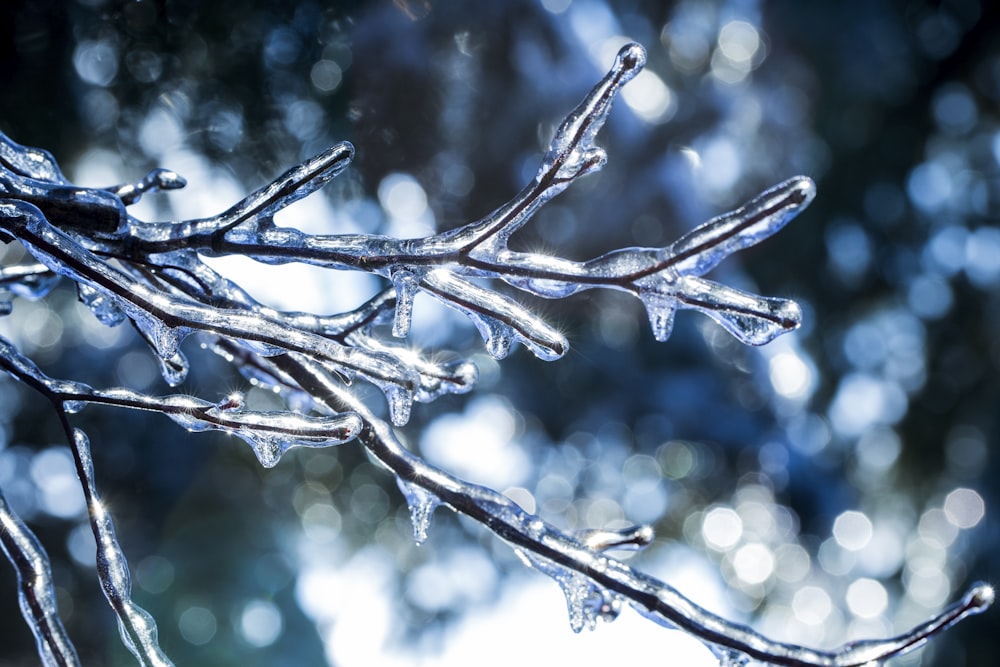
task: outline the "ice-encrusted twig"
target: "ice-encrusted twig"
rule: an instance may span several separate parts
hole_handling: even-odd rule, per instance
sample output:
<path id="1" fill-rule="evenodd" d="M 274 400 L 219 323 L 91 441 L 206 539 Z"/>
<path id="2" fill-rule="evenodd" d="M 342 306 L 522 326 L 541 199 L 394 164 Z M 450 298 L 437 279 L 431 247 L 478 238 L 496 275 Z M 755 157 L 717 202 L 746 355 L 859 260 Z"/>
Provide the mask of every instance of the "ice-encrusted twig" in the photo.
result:
<path id="1" fill-rule="evenodd" d="M 9 341 L 0 336 L 0 368 L 44 395 L 53 405 L 72 448 L 76 469 L 83 491 L 91 526 L 97 547 L 96 556 L 98 577 L 106 598 L 118 617 L 122 641 L 144 667 L 168 667 L 173 664 L 158 645 L 156 624 L 152 616 L 131 600 L 131 580 L 126 558 L 117 539 L 112 518 L 101 501 L 96 488 L 89 439 L 83 431 L 72 427 L 67 414 L 79 407 L 78 399 L 85 399 L 90 389 L 81 383 L 54 380 L 43 374 L 31 360 L 21 355 Z M 45 661 L 47 649 L 54 648 L 66 654 L 64 643 L 71 649 L 67 640 L 57 634 L 59 622 L 53 598 L 25 616 L 37 638 L 40 634 L 46 636 L 46 645 L 39 644 L 39 651 Z M 14 545 L 35 558 L 34 562 L 23 567 L 35 568 L 37 580 L 26 586 L 22 583 L 22 600 L 27 589 L 38 599 L 38 590 L 51 585 L 47 569 L 47 559 L 32 550 L 30 540 L 22 536 Z M 19 565 L 19 576 L 24 573 Z"/>
<path id="2" fill-rule="evenodd" d="M 604 288 L 631 292 L 644 302 L 657 340 L 668 338 L 676 308 L 693 308 L 707 313 L 745 343 L 760 345 L 799 325 L 801 314 L 793 302 L 745 293 L 699 278 L 730 253 L 748 247 L 777 231 L 811 201 L 816 189 L 808 177 L 795 177 L 751 200 L 746 206 L 713 220 L 665 248 L 624 248 L 583 263 L 508 249 L 508 241 L 538 209 L 583 175 L 599 170 L 607 160 L 604 151 L 593 143 L 618 93 L 645 66 L 645 51 L 637 44 L 625 45 L 607 74 L 564 120 L 549 143 L 535 178 L 514 197 L 485 218 L 456 229 L 422 238 L 404 239 L 358 234 L 312 235 L 272 225 L 273 213 L 315 188 L 349 163 L 354 150 L 347 144 L 339 144 L 288 173 L 220 216 L 196 221 L 173 223 L 147 223 L 131 219 L 126 229 L 105 237 L 104 247 L 118 256 L 135 258 L 187 248 L 211 254 L 238 254 L 269 263 L 302 262 L 333 268 L 369 271 L 391 279 L 397 294 L 393 333 L 402 337 L 408 332 L 414 294 L 422 290 L 470 316 L 487 341 L 488 350 L 496 357 L 504 356 L 515 342 L 523 343 L 542 359 L 555 359 L 569 347 L 560 333 L 503 294 L 475 286 L 468 278 L 498 278 L 525 292 L 548 298 L 561 298 L 585 289 Z"/>
<path id="3" fill-rule="evenodd" d="M 216 403 L 185 395 L 154 396 L 124 388 L 96 389 L 82 383 L 54 379 L 44 374 L 31 360 L 24 356 L 6 338 L 0 337 L 0 368 L 42 393 L 52 402 L 68 412 L 76 412 L 87 402 L 162 413 L 190 431 L 214 430 L 234 434 L 250 444 L 260 463 L 269 468 L 277 464 L 281 456 L 293 447 L 324 447 L 341 444 L 354 439 L 361 427 L 360 419 L 352 413 L 327 416 L 309 416 L 287 411 L 262 412 L 245 409 L 242 395 L 233 393 Z"/>
<path id="4" fill-rule="evenodd" d="M 92 530 L 97 544 L 96 556 L 98 577 L 106 598 L 118 617 L 120 635 L 125 646 L 132 652 L 143 667 L 169 667 L 174 665 L 159 646 L 155 620 L 146 610 L 133 602 L 131 595 L 131 578 L 126 557 L 117 539 L 113 521 L 96 490 L 89 439 L 82 430 L 70 428 L 65 419 L 65 413 L 61 412 L 65 428 L 69 429 L 77 471 L 81 480 Z"/>
<path id="5" fill-rule="evenodd" d="M 393 473 L 412 511 L 416 540 L 424 541 L 433 510 L 442 503 L 486 526 L 509 543 L 532 566 L 553 577 L 565 591 L 573 629 L 592 627 L 598 619 L 612 620 L 626 601 L 655 621 L 690 632 L 721 652 L 794 667 L 854 667 L 910 651 L 961 619 L 992 604 L 993 588 L 978 584 L 963 599 L 927 623 L 892 639 L 851 643 L 829 652 L 772 641 L 704 610 L 667 585 L 606 555 L 606 549 L 649 544 L 651 530 L 560 532 L 494 491 L 467 483 L 428 464 L 404 448 L 388 422 L 378 419 L 349 383 L 356 375 L 380 387 L 387 397 L 393 424 L 405 424 L 412 402 L 469 390 L 476 379 L 471 363 L 442 364 L 380 338 L 375 327 L 391 318 L 393 336 L 407 335 L 415 294 L 423 291 L 468 315 L 498 359 L 520 342 L 542 359 L 558 359 L 569 347 L 562 334 L 512 298 L 476 281 L 494 278 L 535 297 L 562 298 L 590 288 L 616 289 L 636 295 L 646 307 L 655 338 L 667 339 L 677 308 L 701 309 L 744 343 L 762 344 L 798 326 L 801 312 L 793 302 L 740 291 L 702 278 L 729 254 L 749 247 L 779 230 L 812 200 L 816 188 L 808 177 L 791 178 L 662 248 L 620 248 L 584 262 L 510 250 L 507 242 L 540 208 L 578 178 L 601 168 L 607 156 L 594 142 L 620 88 L 637 75 L 646 61 L 642 47 L 629 43 L 619 53 L 608 73 L 557 128 L 532 182 L 488 216 L 453 230 L 413 240 L 358 234 L 311 235 L 274 225 L 274 214 L 320 187 L 349 165 L 354 147 L 344 142 L 299 165 L 216 217 L 154 224 L 129 216 L 125 207 L 151 191 L 182 187 L 185 181 L 172 171 L 156 170 L 137 182 L 100 189 L 81 188 L 68 182 L 48 152 L 18 145 L 0 133 L 0 240 L 19 239 L 40 263 L 0 267 L 0 287 L 14 296 L 39 299 L 61 276 L 75 282 L 81 301 L 109 327 L 131 320 L 156 353 L 165 379 L 176 386 L 188 372 L 179 344 L 191 332 L 207 334 L 207 343 L 247 377 L 285 391 L 289 403 L 320 411 L 320 417 L 288 411 L 265 413 L 246 410 L 237 395 L 214 403 L 188 396 L 154 396 L 123 388 L 105 389 L 49 378 L 7 341 L 0 338 L 0 367 L 52 400 L 73 447 L 98 548 L 99 573 L 106 596 L 119 617 L 123 639 L 143 664 L 170 664 L 157 645 L 153 620 L 131 601 L 127 566 L 110 518 L 95 490 L 88 437 L 70 425 L 68 415 L 89 401 L 163 413 L 191 430 L 215 429 L 233 433 L 250 442 L 262 464 L 272 466 L 290 445 L 330 445 L 357 436 L 369 453 Z M 269 263 L 297 262 L 376 273 L 393 286 L 350 313 L 328 316 L 283 312 L 266 307 L 202 262 L 199 255 L 239 254 Z M 28 619 L 36 636 L 46 633 L 44 613 Z M 0 316 L 10 311 L 7 301 L 0 303 Z"/>
<path id="6" fill-rule="evenodd" d="M 34 634 L 39 655 L 45 667 L 77 667 L 80 663 L 74 647 L 63 626 L 58 612 L 49 558 L 38 539 L 13 511 L 0 490 L 0 545 L 17 572 L 19 601 L 22 615 Z"/>
<path id="7" fill-rule="evenodd" d="M 607 548 L 630 544 L 645 545 L 652 539 L 645 527 L 627 535 L 610 535 L 600 532 L 571 536 L 525 511 L 507 497 L 491 489 L 468 483 L 423 461 L 404 447 L 388 424 L 374 416 L 360 400 L 337 383 L 316 364 L 283 355 L 269 360 L 313 395 L 324 397 L 331 409 L 354 411 L 364 422 L 358 438 L 365 448 L 404 484 L 422 489 L 424 494 L 482 524 L 523 553 L 530 554 L 530 562 L 564 586 L 571 607 L 571 622 L 576 630 L 591 624 L 584 609 L 575 621 L 573 605 L 593 604 L 587 598 L 595 596 L 613 610 L 614 596 L 621 596 L 642 614 L 663 625 L 682 629 L 712 646 L 719 653 L 730 651 L 770 664 L 791 667 L 861 667 L 915 650 L 930 638 L 969 616 L 982 612 L 994 603 L 994 590 L 989 584 L 977 583 L 960 600 L 924 624 L 893 638 L 850 642 L 835 650 L 823 651 L 769 639 L 743 625 L 726 620 L 698 606 L 669 585 L 602 553 Z"/>

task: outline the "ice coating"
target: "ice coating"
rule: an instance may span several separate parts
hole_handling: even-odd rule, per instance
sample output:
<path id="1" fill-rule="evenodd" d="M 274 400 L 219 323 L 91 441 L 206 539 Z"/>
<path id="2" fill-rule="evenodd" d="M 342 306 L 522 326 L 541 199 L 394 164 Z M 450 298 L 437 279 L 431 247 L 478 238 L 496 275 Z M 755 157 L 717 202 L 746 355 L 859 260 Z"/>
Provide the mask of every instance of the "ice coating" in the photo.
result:
<path id="1" fill-rule="evenodd" d="M 60 280 L 60 276 L 52 272 L 43 264 L 35 263 L 0 267 L 0 289 L 8 290 L 18 297 L 34 301 L 44 298 Z"/>
<path id="2" fill-rule="evenodd" d="M 0 168 L 4 174 L 56 184 L 62 184 L 67 182 L 53 156 L 47 151 L 18 144 L 4 134 L 0 132 Z"/>
<path id="3" fill-rule="evenodd" d="M 635 43 L 621 48 L 607 74 L 563 120 L 543 155 L 535 178 L 509 201 L 481 220 L 425 238 L 403 239 L 361 234 L 313 235 L 272 225 L 273 213 L 319 188 L 348 165 L 353 156 L 353 146 L 341 143 L 294 168 L 217 217 L 170 223 L 148 223 L 129 218 L 129 229 L 101 240 L 106 248 L 118 255 L 135 254 L 165 256 L 180 253 L 239 254 L 268 263 L 303 262 L 331 268 L 370 271 L 391 280 L 395 294 L 393 332 L 398 338 L 408 332 L 415 293 L 423 291 L 466 314 L 482 334 L 491 355 L 500 359 L 521 343 L 542 359 L 551 360 L 563 355 L 569 346 L 563 336 L 509 296 L 472 282 L 468 278 L 496 278 L 528 293 L 547 298 L 562 298 L 586 289 L 605 288 L 634 293 L 646 307 L 655 339 L 668 339 L 677 308 L 694 309 L 707 313 L 743 342 L 760 345 L 798 326 L 800 314 L 792 302 L 739 292 L 696 279 L 730 254 L 753 245 L 775 233 L 810 203 L 816 191 L 808 177 L 796 176 L 754 198 L 735 211 L 721 215 L 662 248 L 623 248 L 584 262 L 509 250 L 507 241 L 544 205 L 577 179 L 602 167 L 607 157 L 594 143 L 618 93 L 645 66 L 645 51 Z M 188 259 L 185 271 L 195 270 L 198 264 Z M 238 290 L 212 290 L 213 297 Z M 240 298 L 242 305 L 256 311 L 257 307 Z M 375 381 L 384 383 L 388 378 L 376 374 Z M 405 381 L 395 384 L 412 391 Z"/>
<path id="4" fill-rule="evenodd" d="M 113 299 L 106 294 L 86 284 L 79 284 L 77 289 L 80 301 L 91 310 L 97 319 L 103 324 L 110 327 L 118 326 L 126 320 L 126 315 L 118 306 Z"/>
<path id="5" fill-rule="evenodd" d="M 361 423 L 355 415 L 349 414 L 326 417 L 314 417 L 288 412 L 262 412 L 243 409 L 242 402 L 235 402 L 231 396 L 221 405 L 186 396 L 157 397 L 155 404 L 150 402 L 150 409 L 159 409 L 189 431 L 217 430 L 234 434 L 249 444 L 258 460 L 265 468 L 275 467 L 284 453 L 295 447 L 326 447 L 342 444 L 353 439 L 361 429 Z M 138 394 L 130 394 L 125 390 L 112 390 L 95 394 L 95 398 L 110 398 L 129 399 L 136 403 L 146 399 Z"/>
<path id="6" fill-rule="evenodd" d="M 424 284 L 430 294 L 437 296 L 453 307 L 468 315 L 481 334 L 491 355 L 497 359 L 505 358 L 514 342 L 522 343 L 543 360 L 553 360 L 559 358 L 568 350 L 569 344 L 562 334 L 523 307 L 500 294 L 486 289 L 444 271 L 434 270 L 425 277 Z"/>

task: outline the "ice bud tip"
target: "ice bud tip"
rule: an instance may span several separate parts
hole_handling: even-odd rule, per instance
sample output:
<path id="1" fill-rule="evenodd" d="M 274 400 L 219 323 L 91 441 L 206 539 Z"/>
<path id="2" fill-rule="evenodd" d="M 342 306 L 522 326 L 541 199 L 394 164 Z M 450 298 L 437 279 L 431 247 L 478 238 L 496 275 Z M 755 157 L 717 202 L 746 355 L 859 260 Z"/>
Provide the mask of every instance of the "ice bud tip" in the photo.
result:
<path id="1" fill-rule="evenodd" d="M 800 206 L 808 205 L 812 201 L 816 194 L 816 186 L 814 181 L 808 176 L 797 176 L 789 180 L 790 189 L 793 197 L 795 197 Z"/>
<path id="2" fill-rule="evenodd" d="M 995 590 L 993 586 L 989 584 L 981 583 L 974 586 L 969 592 L 967 597 L 968 603 L 971 609 L 977 612 L 984 611 L 991 607 L 995 599 Z"/>
<path id="3" fill-rule="evenodd" d="M 635 42 L 627 44 L 620 49 L 616 57 L 614 69 L 623 75 L 625 81 L 629 80 L 641 71 L 646 63 L 646 52 L 643 46 Z"/>

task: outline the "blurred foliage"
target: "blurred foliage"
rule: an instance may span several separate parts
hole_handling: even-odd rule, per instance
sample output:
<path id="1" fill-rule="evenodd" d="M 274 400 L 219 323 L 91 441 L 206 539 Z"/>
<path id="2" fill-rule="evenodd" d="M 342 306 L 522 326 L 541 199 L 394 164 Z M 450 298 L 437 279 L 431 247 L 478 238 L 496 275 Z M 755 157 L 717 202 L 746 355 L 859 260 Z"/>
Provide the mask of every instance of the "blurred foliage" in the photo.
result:
<path id="1" fill-rule="evenodd" d="M 393 173 L 416 179 L 439 229 L 483 216 L 522 186 L 554 124 L 600 76 L 617 35 L 642 42 L 663 91 L 650 82 L 646 99 L 615 109 L 600 142 L 611 156 L 606 170 L 553 201 L 517 240 L 582 258 L 623 245 L 660 244 L 795 172 L 816 178 L 820 197 L 788 230 L 716 270 L 767 292 L 799 298 L 809 314 L 805 329 L 762 350 L 744 349 L 695 315 L 683 314 L 669 343 L 655 344 L 639 305 L 615 294 L 590 294 L 536 306 L 567 330 L 573 349 L 567 359 L 548 365 L 520 352 L 498 366 L 484 359 L 481 391 L 418 409 L 406 430 L 413 446 L 434 451 L 432 436 L 453 437 L 464 417 L 494 420 L 473 433 L 504 425 L 516 447 L 498 452 L 528 461 L 505 481 L 528 496 L 544 517 L 568 528 L 633 519 L 655 523 L 663 551 L 687 544 L 716 563 L 730 585 L 728 610 L 777 633 L 799 631 L 816 643 L 839 643 L 852 631 L 882 634 L 920 619 L 979 579 L 998 580 L 998 456 L 1000 244 L 1000 49 L 996 4 L 973 0 L 800 3 L 783 0 L 464 2 L 256 2 L 7 0 L 0 11 L 0 128 L 18 142 L 49 149 L 78 181 L 94 168 L 125 181 L 155 166 L 173 167 L 193 180 L 188 190 L 212 213 L 233 203 L 201 190 L 187 163 L 249 190 L 337 140 L 350 139 L 359 150 L 355 166 L 328 189 L 329 202 L 370 230 L 400 232 L 379 189 Z M 98 477 L 135 570 L 138 600 L 158 618 L 163 648 L 180 664 L 320 664 L 328 631 L 295 593 L 303 570 L 344 563 L 373 544 L 392 554 L 395 627 L 415 643 L 499 594 L 505 572 L 519 567 L 505 547 L 440 511 L 428 544 L 414 548 L 405 507 L 391 482 L 349 445 L 332 452 L 303 452 L 269 472 L 224 438 L 189 434 L 141 415 L 90 409 L 78 417 L 94 443 Z M 91 570 L 79 554 L 80 521 L 47 514 L 31 470 L 38 452 L 60 444 L 44 406 L 20 387 L 0 382 L 0 485 L 36 528 L 54 561 L 67 625 L 86 663 L 129 664 Z M 94 334 L 70 292 L 59 292 L 47 305 L 19 303 L 0 331 L 35 343 L 31 352 L 50 374 L 105 385 L 158 381 L 130 333 Z M 963 625 L 902 664 L 993 665 L 997 651 L 996 612 Z M 441 603 L 421 598 L 417 575 L 459 548 L 497 563 L 500 576 Z M 808 573 L 797 579 L 741 570 L 738 545 L 711 545 L 712 508 L 739 513 L 745 533 L 782 567 L 781 555 L 807 553 Z M 876 618 L 832 610 L 819 627 L 796 618 L 796 591 L 815 584 L 838 611 L 858 577 L 878 578 L 891 601 Z M 0 665 L 32 663 L 33 647 L 18 615 L 13 573 L 0 576 L 0 616 L 6 621 Z M 830 536 L 848 510 L 869 517 L 885 557 L 874 564 Z M 470 329 L 445 316 L 415 324 L 415 335 L 436 348 L 479 350 Z M 240 624 L 254 600 L 279 608 L 283 632 L 267 644 Z M 960 531 L 948 500 L 955 489 L 970 489 L 985 502 L 985 520 Z M 207 353 L 189 389 L 203 396 L 226 392 L 238 379 L 217 376 Z M 185 191 L 149 204 L 153 215 L 176 215 Z M 767 515 L 754 538 L 753 508 Z"/>

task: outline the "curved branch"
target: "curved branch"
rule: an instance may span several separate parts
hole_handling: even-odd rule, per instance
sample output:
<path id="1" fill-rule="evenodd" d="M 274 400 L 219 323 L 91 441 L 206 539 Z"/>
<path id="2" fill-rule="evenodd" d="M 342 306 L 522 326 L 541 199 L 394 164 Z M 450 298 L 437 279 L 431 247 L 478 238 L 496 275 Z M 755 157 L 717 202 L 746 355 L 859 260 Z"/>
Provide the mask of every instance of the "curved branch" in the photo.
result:
<path id="1" fill-rule="evenodd" d="M 698 606 L 671 586 L 600 553 L 578 537 L 567 535 L 538 517 L 528 513 L 505 496 L 493 490 L 464 481 L 428 464 L 403 446 L 389 425 L 375 417 L 360 400 L 331 380 L 321 368 L 305 360 L 283 355 L 268 360 L 315 396 L 322 396 L 332 410 L 353 410 L 364 422 L 358 438 L 369 453 L 399 479 L 422 490 L 442 503 L 480 523 L 516 548 L 583 577 L 591 583 L 588 593 L 621 595 L 643 614 L 661 624 L 682 629 L 721 650 L 733 651 L 767 663 L 787 667 L 860 667 L 913 651 L 932 637 L 965 618 L 988 609 L 994 601 L 993 587 L 977 583 L 962 599 L 932 619 L 897 637 L 848 643 L 830 652 L 770 640 L 745 626 L 727 620 Z"/>

